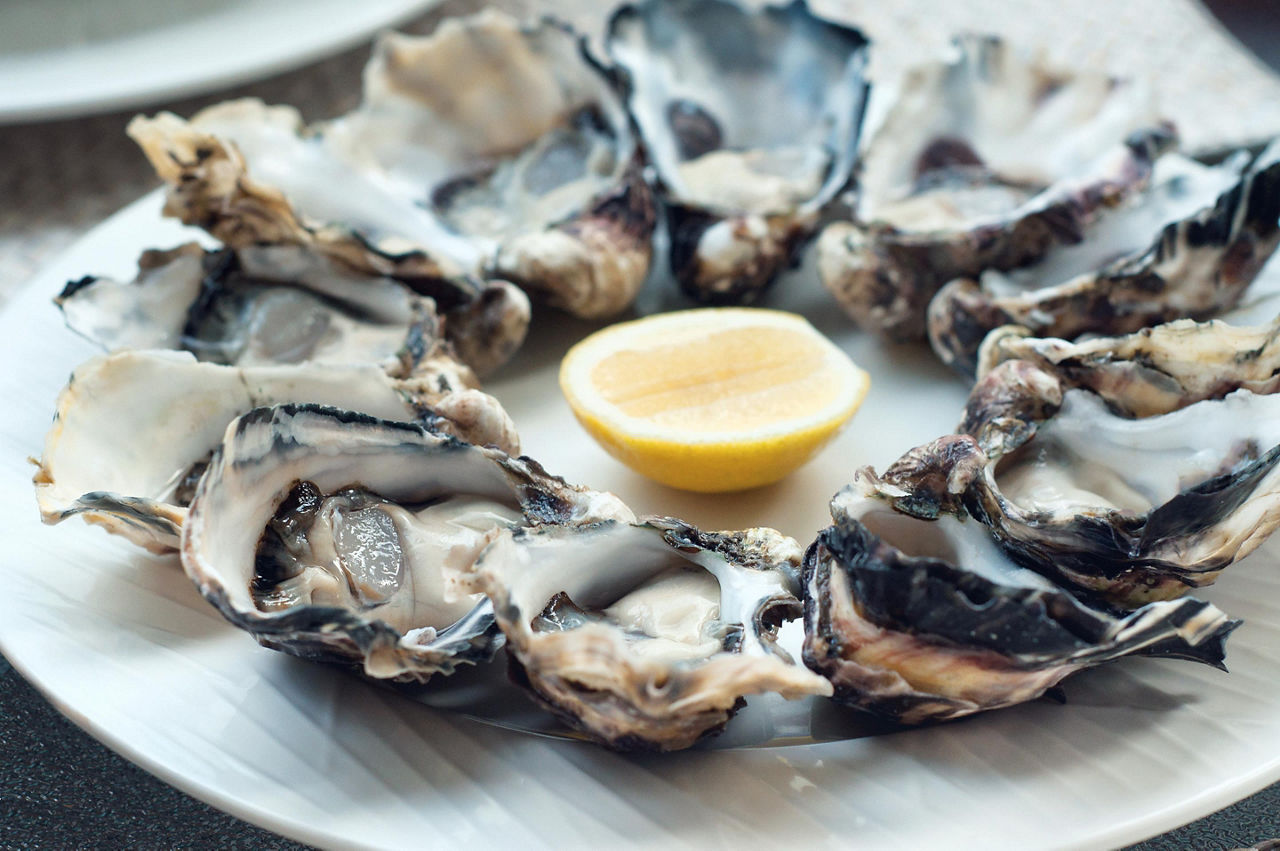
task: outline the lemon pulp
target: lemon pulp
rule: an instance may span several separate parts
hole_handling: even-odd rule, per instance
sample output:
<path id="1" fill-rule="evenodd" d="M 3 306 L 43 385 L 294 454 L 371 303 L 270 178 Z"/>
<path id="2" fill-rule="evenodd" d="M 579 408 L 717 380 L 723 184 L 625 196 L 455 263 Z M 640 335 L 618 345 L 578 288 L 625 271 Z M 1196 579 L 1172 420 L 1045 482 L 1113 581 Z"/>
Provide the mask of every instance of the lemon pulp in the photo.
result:
<path id="1" fill-rule="evenodd" d="M 609 327 L 574 345 L 561 364 L 560 385 L 578 421 L 607 451 L 639 473 L 676 488 L 707 492 L 739 490 L 775 482 L 805 462 L 836 434 L 861 403 L 869 384 L 867 374 L 800 316 L 779 311 L 744 308 L 708 308 L 660 315 Z"/>

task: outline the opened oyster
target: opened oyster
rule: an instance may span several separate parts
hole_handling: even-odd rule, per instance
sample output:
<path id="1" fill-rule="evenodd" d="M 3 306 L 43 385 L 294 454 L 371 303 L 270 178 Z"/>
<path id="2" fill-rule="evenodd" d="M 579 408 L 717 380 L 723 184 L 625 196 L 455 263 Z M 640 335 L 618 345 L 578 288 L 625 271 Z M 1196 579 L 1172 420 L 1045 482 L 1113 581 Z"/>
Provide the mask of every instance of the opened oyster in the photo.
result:
<path id="1" fill-rule="evenodd" d="M 629 108 L 644 140 L 667 209 L 672 271 L 684 290 L 697 299 L 718 304 L 752 301 L 798 254 L 836 198 L 851 183 L 867 87 L 863 77 L 866 41 L 858 31 L 815 17 L 802 0 L 752 11 L 727 0 L 647 0 L 620 8 L 609 20 L 606 44 L 611 57 L 623 71 Z"/>
<path id="2" fill-rule="evenodd" d="M 1049 251 L 1035 264 L 1008 274 L 989 269 L 979 278 L 959 278 L 942 289 L 929 306 L 929 339 L 938 357 L 964 373 L 973 373 L 980 344 L 987 332 L 1006 324 L 1022 325 L 1034 335 L 1071 338 L 1087 333 L 1123 334 L 1177 318 L 1205 319 L 1233 307 L 1280 243 L 1280 143 L 1268 148 L 1246 169 L 1247 157 L 1233 157 L 1218 167 L 1207 167 L 1171 154 L 1158 162 L 1150 189 L 1111 212 L 1102 214 L 1083 234 L 1083 242 Z"/>
<path id="3" fill-rule="evenodd" d="M 986 461 L 969 436 L 950 436 L 907 454 L 880 478 L 866 470 L 832 501 L 833 525 L 821 533 L 805 557 L 805 663 L 833 681 L 836 701 L 905 723 L 947 719 L 1033 700 L 1074 672 L 1132 654 L 1188 659 L 1222 667 L 1225 637 L 1239 624 L 1211 605 L 1194 599 L 1153 603 L 1122 617 L 1089 607 L 1038 574 L 1014 564 L 992 543 L 988 530 L 965 514 L 958 485 Z"/>
<path id="4" fill-rule="evenodd" d="M 197 362 L 190 353 L 169 351 L 128 351 L 90 360 L 76 369 L 60 396 L 35 479 L 37 498 L 44 522 L 54 524 L 76 514 L 157 553 L 177 549 L 180 528 L 196 484 L 228 424 L 239 415 L 259 406 L 301 401 L 340 406 L 391 419 L 420 421 L 433 430 L 479 443 L 514 449 L 517 443 L 513 423 L 493 398 L 473 389 L 440 394 L 415 382 L 392 379 L 377 365 L 306 364 L 241 368 Z"/>
<path id="5" fill-rule="evenodd" d="M 242 99 L 206 109 L 187 122 L 170 114 L 135 119 L 129 130 L 170 188 L 166 212 L 206 229 L 231 247 L 284 242 L 305 245 L 362 271 L 395 277 L 433 297 L 449 316 L 450 332 L 468 363 L 482 371 L 503 361 L 518 346 L 529 318 L 525 297 L 500 282 L 477 289 L 468 276 L 483 275 L 509 279 L 579 316 L 604 317 L 628 307 L 648 272 L 655 213 L 626 113 L 606 76 L 588 59 L 577 35 L 550 21 L 525 29 L 506 16 L 490 10 L 472 17 L 447 20 L 427 38 L 389 34 L 381 39 L 365 72 L 363 103 L 354 111 L 326 124 L 305 128 L 295 110 Z"/>
<path id="6" fill-rule="evenodd" d="M 957 39 L 952 58 L 911 68 L 896 85 L 877 83 L 872 110 L 884 117 L 863 148 L 855 222 L 836 222 L 824 230 L 818 245 L 820 278 L 858 324 L 894 340 L 918 340 L 925 336 L 925 311 L 934 294 L 949 281 L 991 269 L 1008 270 L 1032 264 L 1056 246 L 1080 243 L 1088 227 L 1104 209 L 1119 205 L 1146 187 L 1155 159 L 1175 143 L 1171 130 L 1155 121 L 1147 92 L 1134 84 L 1091 71 L 1060 72 L 1027 60 L 994 36 Z"/>
<path id="7" fill-rule="evenodd" d="M 961 426 L 985 451 L 983 467 L 957 486 L 966 490 L 966 508 L 990 528 L 1012 558 L 1062 583 L 1126 608 L 1177 596 L 1212 582 L 1225 567 L 1255 550 L 1280 523 L 1280 395 L 1249 392 L 1257 376 L 1257 358 L 1266 359 L 1267 347 L 1249 348 L 1262 334 L 1234 336 L 1244 347 L 1233 356 L 1220 351 L 1216 372 L 1202 381 L 1186 361 L 1197 349 L 1185 345 L 1190 336 L 1219 334 L 1226 326 L 1183 324 L 1132 340 L 1096 341 L 1099 350 L 1109 343 L 1115 357 L 1102 355 L 1095 370 L 1064 370 L 1065 379 L 1026 360 L 1001 362 L 974 388 Z M 1159 412 L 1133 418 L 1116 413 L 1130 403 L 1135 413 Z M 1126 362 L 1117 355 L 1127 347 L 1133 360 Z M 1101 395 L 1072 386 L 1096 386 Z M 1265 377 L 1257 388 L 1274 389 Z"/>
<path id="8" fill-rule="evenodd" d="M 1170 412 L 1202 400 L 1220 398 L 1240 388 L 1262 396 L 1280 390 L 1280 316 L 1268 325 L 1242 328 L 1219 320 L 1201 322 L 1185 319 L 1145 328 L 1131 335 L 1087 339 L 1075 342 L 1054 338 L 1033 337 L 1021 326 L 1005 326 L 987 334 L 978 357 L 979 388 L 971 397 L 961 430 L 978 435 L 1010 427 L 1012 417 L 1030 425 L 1048 417 L 1061 399 L 1062 390 L 1073 387 L 1089 390 L 1104 400 L 1110 410 L 1125 417 L 1146 417 Z M 1021 362 L 1016 367 L 1006 367 L 1002 376 L 986 382 L 985 377 L 1007 361 Z M 1017 405 L 1021 399 L 1023 412 L 994 410 L 1003 404 Z M 1018 387 L 1031 382 L 1037 387 Z"/>
<path id="9" fill-rule="evenodd" d="M 373 678 L 419 681 L 492 656 L 498 638 L 488 600 L 470 590 L 465 577 L 477 555 L 497 530 L 537 524 L 588 523 L 633 517 L 615 497 L 569 486 L 531 462 L 435 434 L 422 427 L 318 406 L 289 405 L 254 410 L 231 425 L 199 485 L 182 533 L 183 568 L 227 620 L 253 634 L 264 645 L 306 658 L 354 665 Z"/>
<path id="10" fill-rule="evenodd" d="M 109 350 L 161 348 L 188 350 L 202 361 L 240 366 L 299 363 L 377 363 L 393 378 L 417 378 L 439 393 L 479 386 L 472 370 L 458 361 L 444 335 L 443 323 L 430 299 L 415 295 L 398 281 L 353 273 L 304 247 L 283 245 L 209 251 L 190 243 L 168 251 L 147 251 L 139 261 L 139 276 L 129 283 L 91 276 L 68 284 L 56 301 L 72 329 Z"/>
<path id="11" fill-rule="evenodd" d="M 528 530 L 498 536 L 482 554 L 476 568 L 508 643 L 513 677 L 562 720 L 604 745 L 621 750 L 676 750 L 721 730 L 749 694 L 772 691 L 789 698 L 830 693 L 829 684 L 792 661 L 774 642 L 779 624 L 800 614 L 794 581 L 801 551 L 794 541 L 766 528 L 734 533 L 705 533 L 674 519 L 651 519 L 640 525 L 618 522 Z"/>

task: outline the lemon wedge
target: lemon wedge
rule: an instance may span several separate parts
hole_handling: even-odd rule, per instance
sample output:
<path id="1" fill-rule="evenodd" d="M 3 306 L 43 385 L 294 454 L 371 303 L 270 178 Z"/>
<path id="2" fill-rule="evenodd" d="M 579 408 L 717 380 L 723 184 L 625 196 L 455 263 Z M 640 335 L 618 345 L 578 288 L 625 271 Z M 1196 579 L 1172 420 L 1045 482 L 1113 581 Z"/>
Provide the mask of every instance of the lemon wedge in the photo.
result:
<path id="1" fill-rule="evenodd" d="M 606 451 L 642 475 L 679 489 L 704 492 L 741 490 L 775 482 L 805 463 L 838 432 L 861 404 L 869 386 L 869 376 L 801 316 L 780 311 L 744 308 L 709 308 L 663 314 L 607 327 L 576 344 L 563 359 L 559 377 L 561 388 L 577 419 Z"/>

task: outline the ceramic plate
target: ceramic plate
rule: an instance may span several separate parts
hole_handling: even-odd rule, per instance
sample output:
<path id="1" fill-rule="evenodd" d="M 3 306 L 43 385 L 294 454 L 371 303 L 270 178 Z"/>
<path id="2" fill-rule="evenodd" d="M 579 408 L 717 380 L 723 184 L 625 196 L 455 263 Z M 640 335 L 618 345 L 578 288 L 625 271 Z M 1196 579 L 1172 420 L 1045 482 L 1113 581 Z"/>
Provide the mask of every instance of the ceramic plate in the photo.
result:
<path id="1" fill-rule="evenodd" d="M 16 667 L 78 725 L 163 779 L 235 815 L 302 841 L 326 847 L 421 847 L 460 843 L 533 848 L 692 847 L 1064 848 L 1124 845 L 1209 813 L 1280 778 L 1280 549 L 1268 545 L 1204 595 L 1245 622 L 1229 644 L 1230 675 L 1200 665 L 1135 658 L 1067 680 L 1065 706 L 1045 701 L 932 728 L 801 746 L 701 750 L 663 756 L 622 757 L 592 746 L 502 729 L 259 647 L 202 601 L 171 558 L 150 557 L 76 520 L 51 529 L 40 525 L 29 480 L 57 394 L 71 369 L 95 350 L 65 329 L 50 300 L 67 279 L 90 273 L 129 274 L 141 248 L 176 244 L 187 236 L 179 226 L 158 221 L 159 197 L 149 196 L 97 228 L 0 312 L 0 399 L 0 538 L 7 548 L 0 606 L 0 648 Z M 874 386 L 854 423 L 818 459 L 778 486 L 734 496 L 683 495 L 642 481 L 596 449 L 574 423 L 556 388 L 557 359 L 592 326 L 539 311 L 530 344 L 489 386 L 520 424 L 526 452 L 569 479 L 616 491 L 640 511 L 672 513 L 714 529 L 769 524 L 807 541 L 824 522 L 827 498 L 862 464 L 883 465 L 906 449 L 952 428 L 966 389 L 919 348 L 886 348 L 853 331 L 823 295 L 809 269 L 784 279 L 770 305 L 802 311 L 871 372 Z M 646 310 L 679 301 L 661 281 L 646 294 Z"/>
<path id="2" fill-rule="evenodd" d="M 0 124 L 91 114 L 191 95 L 284 71 L 361 43 L 378 30 L 401 22 L 431 5 L 433 0 L 216 0 L 116 0 L 88 3 L 78 0 L 0 3 Z"/>

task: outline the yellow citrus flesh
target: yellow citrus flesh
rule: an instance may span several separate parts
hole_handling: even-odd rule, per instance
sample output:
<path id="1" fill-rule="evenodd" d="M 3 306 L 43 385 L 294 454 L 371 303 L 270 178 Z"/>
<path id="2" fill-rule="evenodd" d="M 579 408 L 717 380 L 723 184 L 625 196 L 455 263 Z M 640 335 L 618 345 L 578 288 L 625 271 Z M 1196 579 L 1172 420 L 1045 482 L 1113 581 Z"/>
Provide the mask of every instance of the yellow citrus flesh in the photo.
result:
<path id="1" fill-rule="evenodd" d="M 779 311 L 743 308 L 710 308 L 665 314 L 611 326 L 581 341 L 568 352 L 559 370 L 561 388 L 579 422 L 612 455 L 645 476 L 679 489 L 706 492 L 741 490 L 777 481 L 807 461 L 838 432 L 860 405 L 870 384 L 867 374 L 800 316 Z"/>

